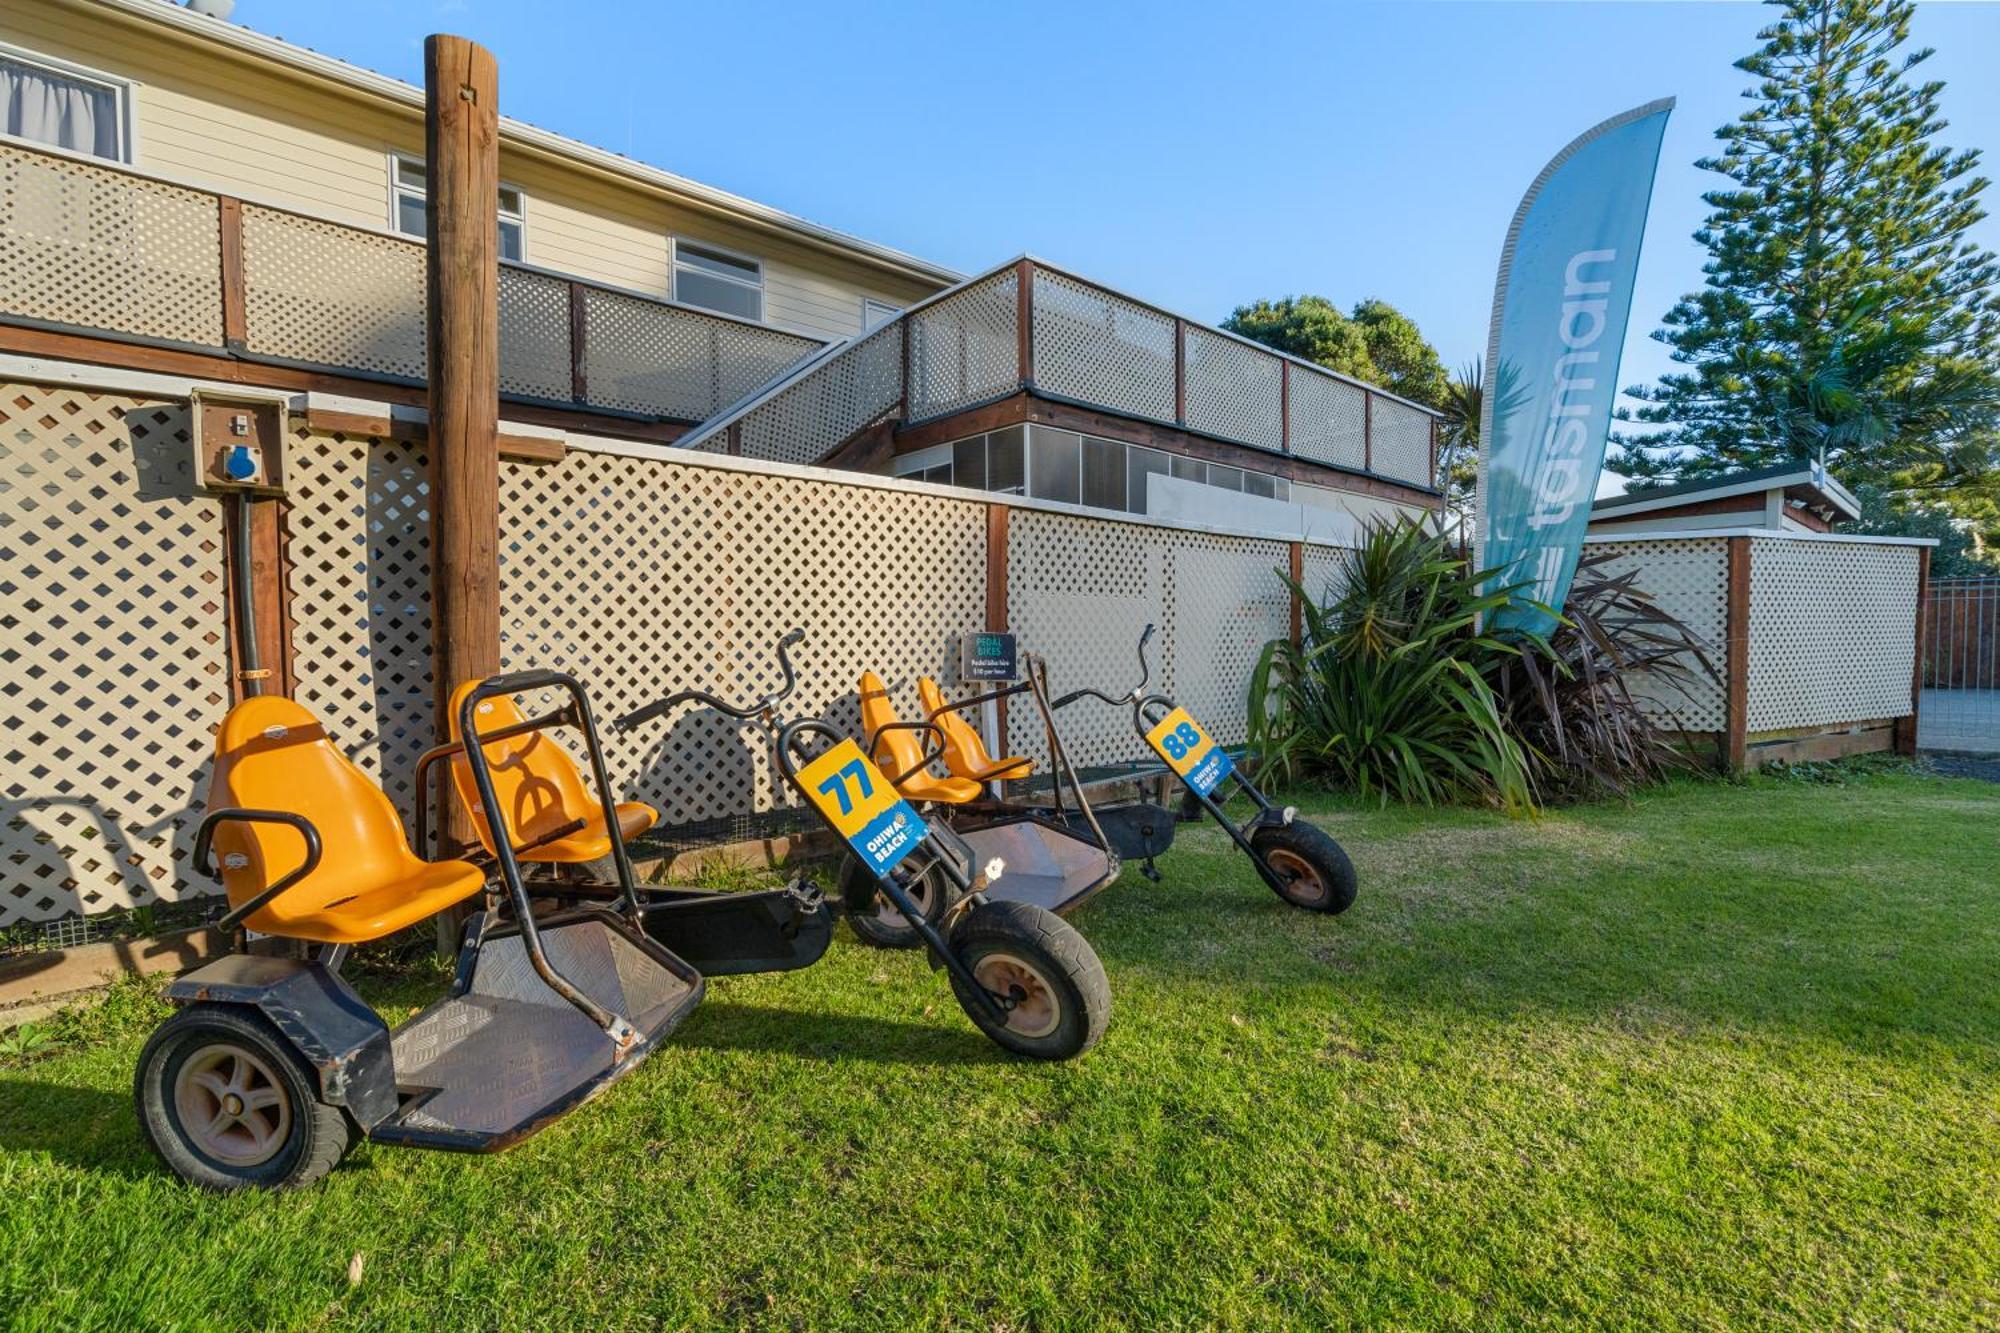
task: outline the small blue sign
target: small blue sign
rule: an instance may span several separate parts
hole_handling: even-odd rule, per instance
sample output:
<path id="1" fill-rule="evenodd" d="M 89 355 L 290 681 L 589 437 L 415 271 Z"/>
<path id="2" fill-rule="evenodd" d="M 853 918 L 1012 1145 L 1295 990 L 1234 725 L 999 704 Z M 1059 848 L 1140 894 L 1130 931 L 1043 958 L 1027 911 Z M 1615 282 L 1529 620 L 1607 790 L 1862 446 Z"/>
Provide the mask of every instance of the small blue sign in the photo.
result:
<path id="1" fill-rule="evenodd" d="M 1198 794 L 1205 797 L 1211 794 L 1219 783 L 1233 772 L 1233 762 L 1225 750 L 1216 745 L 1211 745 L 1208 751 L 1184 776 L 1185 785 Z"/>
<path id="2" fill-rule="evenodd" d="M 860 859 L 879 877 L 885 875 L 904 859 L 928 833 L 927 825 L 906 801 L 899 800 L 873 818 L 863 829 L 848 840 Z"/>

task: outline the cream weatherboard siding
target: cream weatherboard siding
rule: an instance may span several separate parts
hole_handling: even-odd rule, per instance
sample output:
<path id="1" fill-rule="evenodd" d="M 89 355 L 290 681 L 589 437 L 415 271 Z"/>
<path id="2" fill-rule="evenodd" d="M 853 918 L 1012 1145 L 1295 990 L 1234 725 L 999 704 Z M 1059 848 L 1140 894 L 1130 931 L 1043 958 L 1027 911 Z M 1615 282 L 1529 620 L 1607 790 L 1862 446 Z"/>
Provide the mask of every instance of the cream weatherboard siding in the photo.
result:
<path id="1" fill-rule="evenodd" d="M 389 222 L 389 155 L 396 151 L 421 154 L 424 131 L 418 114 L 305 78 L 281 76 L 219 48 L 200 45 L 58 0 L 20 0 L 0 8 L 0 41 L 132 81 L 137 169 L 351 224 L 385 228 Z M 528 263 L 655 296 L 670 295 L 670 236 L 708 241 L 764 260 L 766 322 L 824 337 L 845 337 L 859 331 L 864 297 L 901 306 L 932 292 L 929 286 L 688 208 L 585 167 L 570 168 L 502 144 L 501 176 L 526 194 Z"/>

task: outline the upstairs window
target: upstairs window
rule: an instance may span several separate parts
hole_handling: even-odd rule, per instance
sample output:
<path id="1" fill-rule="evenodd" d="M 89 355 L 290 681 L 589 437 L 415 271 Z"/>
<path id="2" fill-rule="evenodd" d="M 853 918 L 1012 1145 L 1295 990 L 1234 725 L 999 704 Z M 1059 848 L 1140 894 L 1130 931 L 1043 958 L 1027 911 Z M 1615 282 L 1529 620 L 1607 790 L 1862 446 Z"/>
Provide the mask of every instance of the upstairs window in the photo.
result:
<path id="1" fill-rule="evenodd" d="M 129 85 L 71 65 L 0 44 L 0 131 L 8 136 L 123 163 L 132 160 L 129 129 Z"/>
<path id="2" fill-rule="evenodd" d="M 423 159 L 397 154 L 392 157 L 391 201 L 393 222 L 398 231 L 418 237 L 427 236 L 427 171 Z M 502 184 L 498 191 L 498 228 L 500 257 L 505 260 L 522 262 L 525 248 L 525 211 L 523 195 L 519 189 Z"/>
<path id="3" fill-rule="evenodd" d="M 676 239 L 673 244 L 673 300 L 758 322 L 765 318 L 762 261 L 702 243 Z"/>

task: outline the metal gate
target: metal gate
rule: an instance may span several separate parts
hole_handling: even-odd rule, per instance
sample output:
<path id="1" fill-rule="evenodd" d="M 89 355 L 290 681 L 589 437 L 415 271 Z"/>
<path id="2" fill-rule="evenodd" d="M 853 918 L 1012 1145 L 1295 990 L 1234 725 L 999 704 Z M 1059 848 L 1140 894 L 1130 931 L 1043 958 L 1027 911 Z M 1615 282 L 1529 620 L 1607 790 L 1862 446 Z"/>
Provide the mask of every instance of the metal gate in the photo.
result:
<path id="1" fill-rule="evenodd" d="M 1922 749 L 1967 754 L 2000 756 L 2000 577 L 1934 579 L 1930 583 L 1926 602 L 1918 741 Z"/>

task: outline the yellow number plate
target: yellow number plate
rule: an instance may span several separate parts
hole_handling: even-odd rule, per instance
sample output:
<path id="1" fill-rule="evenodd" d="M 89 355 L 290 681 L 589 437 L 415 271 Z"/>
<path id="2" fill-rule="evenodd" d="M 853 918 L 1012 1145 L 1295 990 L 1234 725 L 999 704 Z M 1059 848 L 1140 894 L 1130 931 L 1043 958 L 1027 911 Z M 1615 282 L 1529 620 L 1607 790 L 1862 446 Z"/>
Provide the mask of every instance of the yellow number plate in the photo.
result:
<path id="1" fill-rule="evenodd" d="M 1146 741 L 1196 794 L 1207 796 L 1233 769 L 1233 763 L 1226 752 L 1216 745 L 1185 709 L 1177 707 L 1147 733 Z"/>
<path id="2" fill-rule="evenodd" d="M 806 797 L 876 875 L 886 874 L 927 835 L 927 826 L 889 780 L 850 737 L 801 769 L 797 780 Z"/>

